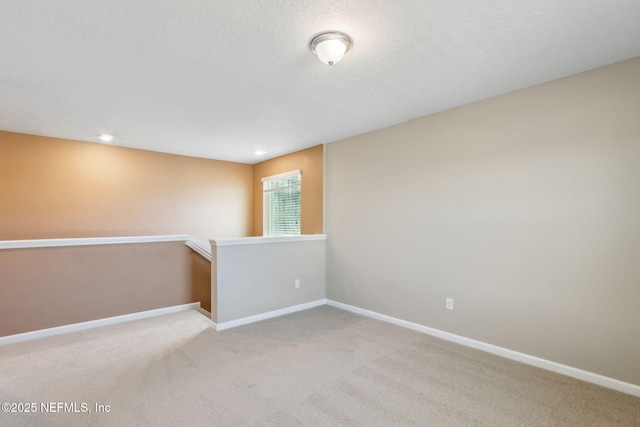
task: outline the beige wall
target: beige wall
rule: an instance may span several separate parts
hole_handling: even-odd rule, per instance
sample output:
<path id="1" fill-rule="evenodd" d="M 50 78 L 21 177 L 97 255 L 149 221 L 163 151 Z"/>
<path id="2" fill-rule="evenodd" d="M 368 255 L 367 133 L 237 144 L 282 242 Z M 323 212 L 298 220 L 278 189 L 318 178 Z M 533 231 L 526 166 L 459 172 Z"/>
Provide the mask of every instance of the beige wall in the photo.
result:
<path id="1" fill-rule="evenodd" d="M 302 170 L 301 207 L 301 234 L 323 234 L 323 146 L 319 145 L 311 148 L 262 162 L 254 165 L 253 174 L 253 230 L 254 236 L 261 236 L 263 232 L 262 191 L 262 185 L 261 178 L 298 169 Z"/>
<path id="2" fill-rule="evenodd" d="M 327 298 L 640 385 L 640 151 L 640 62 L 639 58 L 330 144 L 326 146 Z M 445 297 L 455 298 L 455 311 L 445 311 Z"/>
<path id="3" fill-rule="evenodd" d="M 191 234 L 206 242 L 213 237 L 233 237 L 252 235 L 252 166 L 243 164 L 172 155 L 106 145 L 27 135 L 0 131 L 0 240 L 170 234 Z"/>
<path id="4" fill-rule="evenodd" d="M 202 308 L 210 310 L 210 266 L 203 258 L 194 253 L 181 242 L 156 243 L 0 250 L 0 336 L 9 335 L 160 308 L 201 301 Z"/>

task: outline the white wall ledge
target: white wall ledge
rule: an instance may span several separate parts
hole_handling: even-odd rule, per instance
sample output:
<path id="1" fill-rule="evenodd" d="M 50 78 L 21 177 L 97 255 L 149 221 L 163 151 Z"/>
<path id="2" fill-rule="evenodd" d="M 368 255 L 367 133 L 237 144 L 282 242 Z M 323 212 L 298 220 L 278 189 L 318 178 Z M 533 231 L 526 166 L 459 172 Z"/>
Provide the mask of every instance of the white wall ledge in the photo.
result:
<path id="1" fill-rule="evenodd" d="M 267 237 L 262 236 L 233 238 L 215 239 L 210 240 L 211 245 L 216 247 L 238 245 L 246 245 L 270 243 L 295 242 L 303 241 L 326 240 L 326 234 L 310 234 L 312 235 L 289 236 Z"/>
<path id="2" fill-rule="evenodd" d="M 21 249 L 36 248 L 59 247 L 98 245 L 126 244 L 145 243 L 168 242 L 189 242 L 193 250 L 196 247 L 205 253 L 208 253 L 208 248 L 203 242 L 191 235 L 158 235 L 154 236 L 135 236 L 113 237 L 79 238 L 45 239 L 23 240 L 14 240 L 0 241 L 0 250 Z"/>

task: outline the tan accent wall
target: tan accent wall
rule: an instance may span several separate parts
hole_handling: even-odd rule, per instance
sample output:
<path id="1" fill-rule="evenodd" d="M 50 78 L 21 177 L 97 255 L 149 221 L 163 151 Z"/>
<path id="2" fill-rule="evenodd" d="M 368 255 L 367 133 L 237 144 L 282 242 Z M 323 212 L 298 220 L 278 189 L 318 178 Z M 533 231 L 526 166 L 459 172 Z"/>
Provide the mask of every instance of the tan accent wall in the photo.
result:
<path id="1" fill-rule="evenodd" d="M 252 165 L 180 156 L 119 147 L 0 131 L 0 240 L 181 234 L 190 234 L 207 243 L 210 238 L 247 236 L 252 234 Z M 211 310 L 211 264 L 181 243 L 169 244 L 144 244 L 0 251 L 0 335 L 5 335 L 198 301 L 207 310 Z"/>
<path id="2" fill-rule="evenodd" d="M 0 336 L 9 335 L 81 322 L 200 301 L 203 308 L 210 311 L 210 266 L 205 265 L 205 260 L 180 242 L 156 243 L 0 250 Z"/>
<path id="3" fill-rule="evenodd" d="M 326 145 L 327 298 L 639 385 L 640 383 L 640 62 L 638 58 Z M 454 311 L 445 310 L 445 297 L 454 298 Z"/>
<path id="4" fill-rule="evenodd" d="M 262 162 L 254 165 L 253 174 L 253 236 L 261 236 L 263 232 L 262 185 L 261 178 L 298 169 L 302 170 L 302 176 L 301 225 L 301 234 L 323 234 L 323 146 L 319 145 L 314 147 Z"/>
<path id="5" fill-rule="evenodd" d="M 106 145 L 21 134 L 0 131 L 0 240 L 171 234 L 191 234 L 205 242 L 214 237 L 234 237 L 252 235 L 252 165 L 173 155 Z"/>

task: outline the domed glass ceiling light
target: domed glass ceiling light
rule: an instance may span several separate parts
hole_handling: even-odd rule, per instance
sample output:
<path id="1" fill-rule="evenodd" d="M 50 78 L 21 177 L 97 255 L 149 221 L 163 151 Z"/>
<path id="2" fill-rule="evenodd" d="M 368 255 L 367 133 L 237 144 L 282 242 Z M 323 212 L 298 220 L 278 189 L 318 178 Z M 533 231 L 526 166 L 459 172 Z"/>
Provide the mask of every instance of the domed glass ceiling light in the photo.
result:
<path id="1" fill-rule="evenodd" d="M 352 44 L 351 38 L 346 34 L 339 32 L 326 32 L 318 35 L 313 38 L 310 44 L 310 48 L 318 57 L 322 62 L 331 66 L 339 62 L 350 49 Z"/>

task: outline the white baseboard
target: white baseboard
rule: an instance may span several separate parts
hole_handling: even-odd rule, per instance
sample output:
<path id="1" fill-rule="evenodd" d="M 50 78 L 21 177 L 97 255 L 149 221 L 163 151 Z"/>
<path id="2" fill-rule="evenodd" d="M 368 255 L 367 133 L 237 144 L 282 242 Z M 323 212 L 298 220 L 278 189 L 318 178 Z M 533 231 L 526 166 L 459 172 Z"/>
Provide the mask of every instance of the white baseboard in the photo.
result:
<path id="1" fill-rule="evenodd" d="M 439 338 L 484 351 L 490 353 L 540 368 L 601 386 L 635 396 L 640 398 L 640 386 L 576 368 L 501 347 L 468 338 L 436 329 L 421 325 L 353 306 L 328 299 L 325 304 L 338 308 L 386 322 L 410 329 Z"/>
<path id="2" fill-rule="evenodd" d="M 364 309 L 331 300 L 323 299 L 315 301 L 225 322 L 213 326 L 219 331 L 324 305 L 328 305 L 423 333 L 530 365 L 561 374 L 611 389 L 635 396 L 640 398 L 640 386 L 544 359 L 450 333 Z M 51 336 L 93 328 L 195 309 L 210 319 L 212 314 L 201 308 L 199 303 L 186 304 L 107 318 L 1 337 L 0 346 L 44 337 Z"/>
<path id="3" fill-rule="evenodd" d="M 196 309 L 210 318 L 210 314 L 201 308 L 199 302 L 192 303 L 163 308 L 123 315 L 72 324 L 18 334 L 0 337 L 0 346 L 39 338 L 51 336 L 93 328 L 108 325 L 143 319 L 168 314 Z"/>
<path id="4" fill-rule="evenodd" d="M 242 318 L 220 323 L 216 325 L 216 330 L 220 331 L 247 324 L 280 316 L 291 313 L 316 307 L 327 304 L 325 299 L 315 301 L 311 302 L 285 308 L 268 312 Z"/>
<path id="5" fill-rule="evenodd" d="M 201 307 L 199 303 L 196 303 L 199 305 L 194 309 L 199 312 L 210 319 L 211 319 L 211 313 L 203 308 Z"/>

